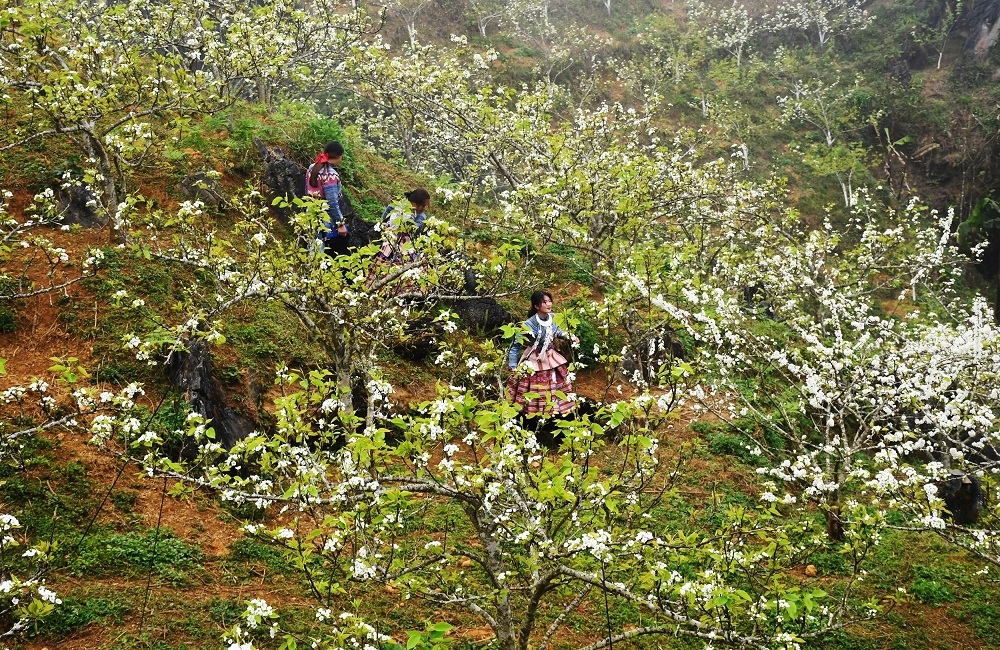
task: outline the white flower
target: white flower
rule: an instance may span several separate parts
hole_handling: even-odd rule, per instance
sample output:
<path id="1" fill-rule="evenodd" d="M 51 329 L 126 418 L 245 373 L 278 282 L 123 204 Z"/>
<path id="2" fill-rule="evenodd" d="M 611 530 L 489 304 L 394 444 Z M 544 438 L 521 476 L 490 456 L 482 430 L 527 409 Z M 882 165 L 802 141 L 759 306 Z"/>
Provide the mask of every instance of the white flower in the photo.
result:
<path id="1" fill-rule="evenodd" d="M 40 597 L 44 601 L 57 605 L 62 603 L 61 599 L 58 598 L 56 593 L 42 586 L 37 587 L 37 592 Z"/>

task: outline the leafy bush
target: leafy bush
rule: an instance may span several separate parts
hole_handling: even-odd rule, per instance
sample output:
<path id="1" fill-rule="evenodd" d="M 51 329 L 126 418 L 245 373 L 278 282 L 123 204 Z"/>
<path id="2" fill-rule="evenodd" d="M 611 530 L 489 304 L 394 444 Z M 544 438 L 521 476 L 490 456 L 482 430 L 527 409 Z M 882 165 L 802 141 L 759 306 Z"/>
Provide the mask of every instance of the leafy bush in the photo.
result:
<path id="1" fill-rule="evenodd" d="M 816 567 L 820 574 L 828 575 L 845 573 L 848 567 L 844 556 L 836 553 L 823 551 L 815 553 L 811 556 L 809 561 Z"/>
<path id="2" fill-rule="evenodd" d="M 602 340 L 596 327 L 581 315 L 575 315 L 578 321 L 575 326 L 573 333 L 577 336 L 580 342 L 579 347 L 574 351 L 578 361 L 591 365 L 596 362 L 593 352 L 595 345 L 602 345 Z"/>
<path id="3" fill-rule="evenodd" d="M 69 561 L 68 569 L 71 574 L 79 576 L 96 576 L 123 575 L 129 577 L 139 577 L 145 574 L 151 566 L 155 574 L 173 584 L 186 584 L 189 580 L 189 573 L 198 568 L 202 559 L 201 550 L 186 544 L 174 536 L 170 531 L 161 529 L 158 536 L 152 528 L 143 535 L 131 534 L 100 534 L 86 538 L 80 546 L 79 554 Z"/>
<path id="4" fill-rule="evenodd" d="M 68 597 L 64 599 L 62 604 L 53 611 L 37 629 L 36 633 L 59 637 L 64 637 L 81 628 L 98 621 L 108 619 L 119 624 L 132 609 L 128 598 L 125 594 L 119 593 L 111 597 L 94 597 L 80 598 Z"/>
<path id="5" fill-rule="evenodd" d="M 0 333 L 6 334 L 14 332 L 17 328 L 15 312 L 8 306 L 0 306 Z"/>
<path id="6" fill-rule="evenodd" d="M 729 433 L 717 433 L 709 437 L 708 441 L 709 449 L 714 455 L 720 456 L 724 455 L 734 457 L 742 461 L 749 461 L 751 457 L 748 448 L 747 450 L 748 442 L 742 435 Z"/>
<path id="7" fill-rule="evenodd" d="M 953 594 L 949 588 L 937 581 L 919 578 L 914 581 L 909 590 L 919 602 L 930 605 L 937 605 L 954 600 Z"/>

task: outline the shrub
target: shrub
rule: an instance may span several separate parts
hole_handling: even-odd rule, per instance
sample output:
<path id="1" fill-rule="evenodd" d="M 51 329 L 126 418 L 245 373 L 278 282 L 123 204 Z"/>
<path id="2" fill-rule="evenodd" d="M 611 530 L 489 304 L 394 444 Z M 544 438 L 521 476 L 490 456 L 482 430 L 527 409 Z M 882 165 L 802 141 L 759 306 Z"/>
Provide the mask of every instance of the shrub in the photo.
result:
<path id="1" fill-rule="evenodd" d="M 198 568 L 202 559 L 201 550 L 186 544 L 174 536 L 171 531 L 160 529 L 159 534 L 151 528 L 144 535 L 130 534 L 100 534 L 89 537 L 82 542 L 78 555 L 70 560 L 68 569 L 71 574 L 81 576 L 97 576 L 120 575 L 131 577 L 141 577 L 152 567 L 154 573 L 174 584 L 186 584 L 189 580 L 189 573 Z"/>
<path id="2" fill-rule="evenodd" d="M 98 621 L 109 619 L 119 624 L 132 609 L 126 594 L 118 593 L 110 597 L 65 598 L 62 604 L 53 611 L 36 629 L 36 634 L 44 634 L 48 636 L 64 637 L 81 628 Z"/>
<path id="3" fill-rule="evenodd" d="M 720 456 L 724 455 L 734 457 L 742 461 L 746 461 L 750 460 L 750 456 L 746 439 L 741 435 L 729 433 L 717 433 L 709 438 L 708 442 L 710 451 L 715 455 Z"/>
<path id="4" fill-rule="evenodd" d="M 8 306 L 0 306 L 0 333 L 6 334 L 14 332 L 17 328 L 15 312 Z"/>
<path id="5" fill-rule="evenodd" d="M 951 590 L 946 586 L 937 581 L 923 578 L 917 578 L 910 587 L 910 591 L 917 600 L 925 604 L 932 605 L 937 605 L 954 600 Z"/>

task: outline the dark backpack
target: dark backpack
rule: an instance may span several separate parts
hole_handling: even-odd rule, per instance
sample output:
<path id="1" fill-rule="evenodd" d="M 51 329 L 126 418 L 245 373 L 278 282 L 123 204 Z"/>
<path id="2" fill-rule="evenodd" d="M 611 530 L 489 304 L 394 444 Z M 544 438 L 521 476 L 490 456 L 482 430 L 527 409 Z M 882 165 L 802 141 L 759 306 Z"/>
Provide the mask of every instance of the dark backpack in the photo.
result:
<path id="1" fill-rule="evenodd" d="M 345 221 L 353 219 L 356 213 L 354 208 L 342 184 L 341 186 L 341 191 L 338 202 L 343 217 Z"/>

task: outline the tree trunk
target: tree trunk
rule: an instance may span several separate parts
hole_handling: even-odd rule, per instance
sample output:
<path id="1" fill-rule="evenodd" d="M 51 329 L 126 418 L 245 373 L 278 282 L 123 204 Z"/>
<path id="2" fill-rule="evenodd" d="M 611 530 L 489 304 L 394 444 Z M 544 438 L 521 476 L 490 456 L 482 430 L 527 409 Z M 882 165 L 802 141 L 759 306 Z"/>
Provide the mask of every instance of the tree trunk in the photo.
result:
<path id="1" fill-rule="evenodd" d="M 824 514 L 826 519 L 828 539 L 835 542 L 840 542 L 844 541 L 844 536 L 843 523 L 840 516 L 840 507 L 836 504 L 831 504 Z"/>
<path id="2" fill-rule="evenodd" d="M 1000 269 L 999 267 L 994 280 L 996 285 L 994 307 L 994 319 L 996 324 L 1000 325 Z"/>
<path id="3" fill-rule="evenodd" d="M 352 360 L 350 334 L 346 326 L 330 322 L 333 330 L 331 355 L 333 364 L 333 369 L 337 380 L 338 394 L 341 413 L 346 416 L 350 416 L 354 414 L 351 379 L 352 371 Z"/>
<path id="4" fill-rule="evenodd" d="M 111 225 L 110 232 L 111 241 L 118 244 L 125 243 L 127 236 L 124 226 L 120 222 L 118 212 L 119 200 L 117 188 L 114 180 L 115 176 L 115 171 L 110 157 L 97 134 L 88 129 L 83 131 L 82 139 L 84 147 L 91 158 L 96 161 L 99 173 L 103 176 L 101 183 L 103 187 L 102 191 L 104 202 L 104 207 Z"/>

